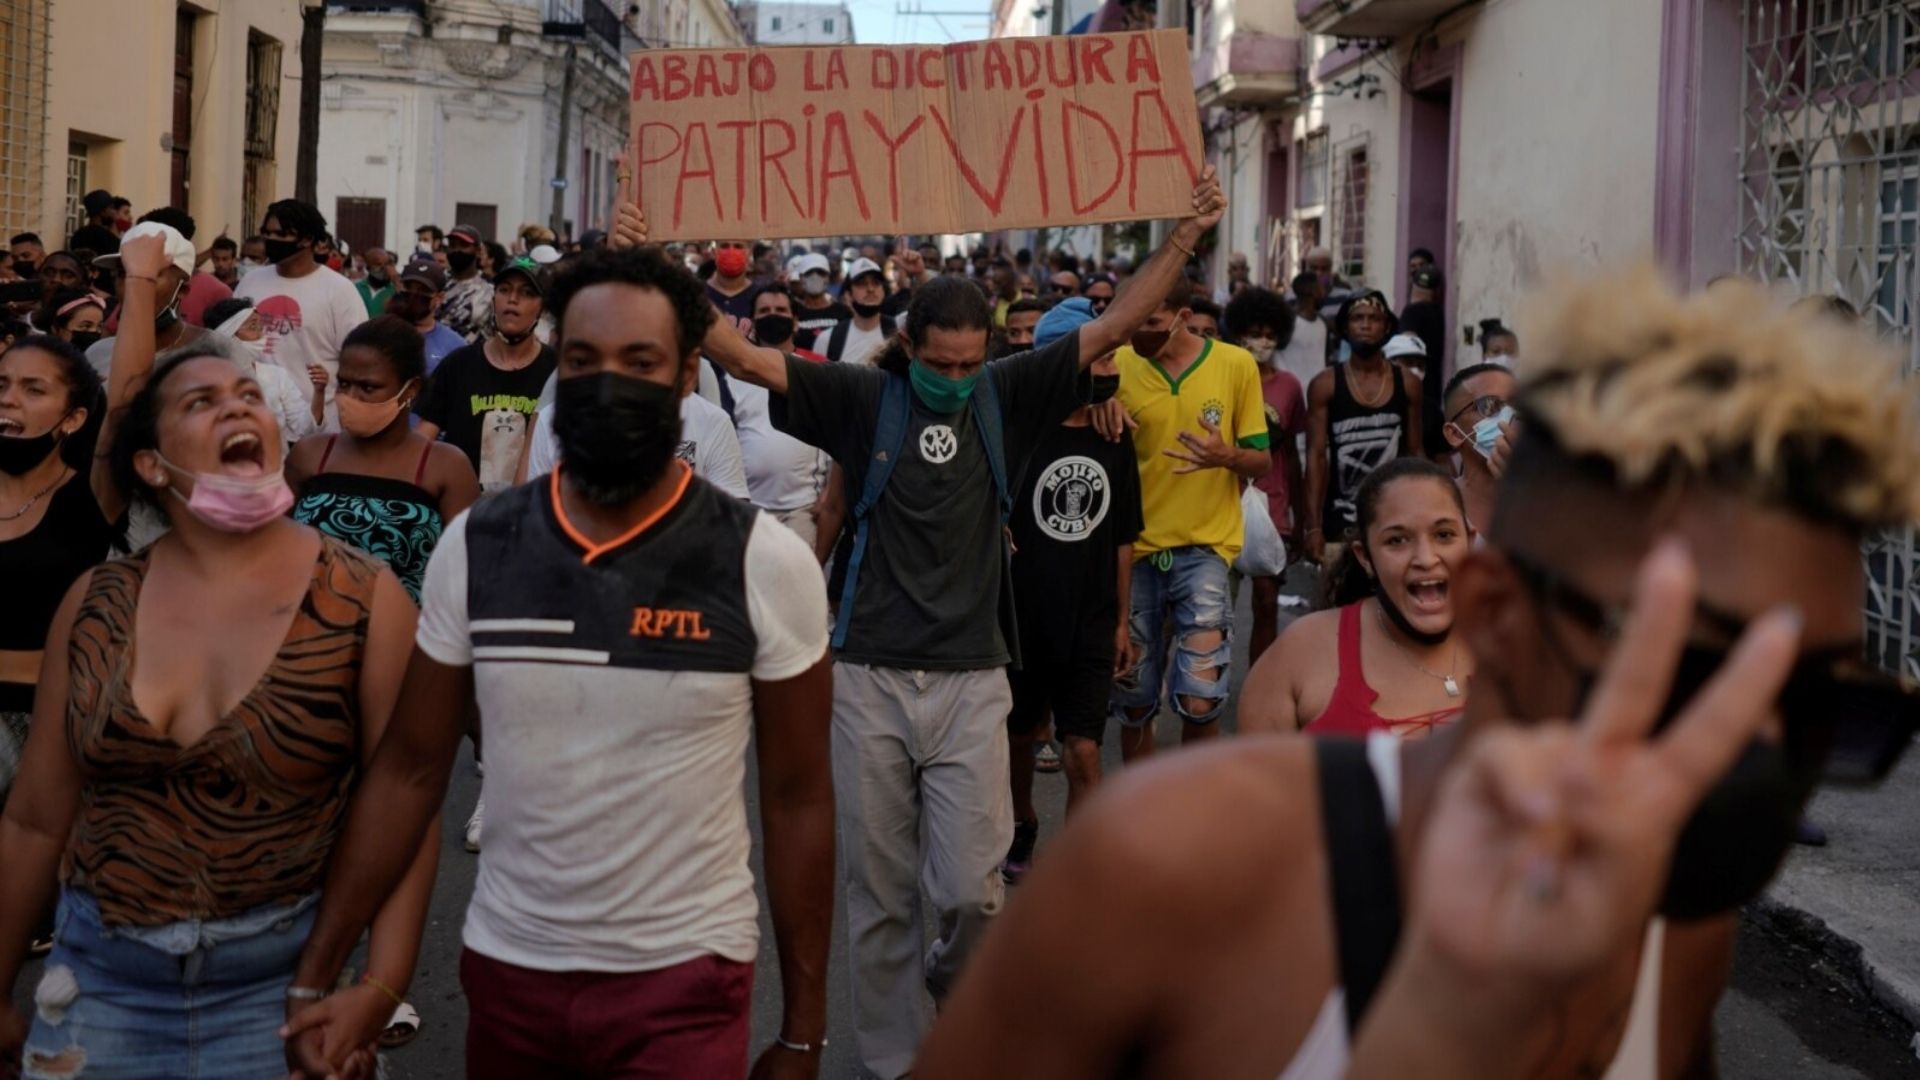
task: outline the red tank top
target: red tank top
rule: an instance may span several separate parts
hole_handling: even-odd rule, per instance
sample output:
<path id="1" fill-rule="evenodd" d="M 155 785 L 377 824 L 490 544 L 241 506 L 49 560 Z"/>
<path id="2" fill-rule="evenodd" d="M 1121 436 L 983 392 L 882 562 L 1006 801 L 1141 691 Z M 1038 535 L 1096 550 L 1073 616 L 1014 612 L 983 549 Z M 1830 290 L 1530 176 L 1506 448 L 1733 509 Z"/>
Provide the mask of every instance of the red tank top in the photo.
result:
<path id="1" fill-rule="evenodd" d="M 1383 718 L 1372 709 L 1379 696 L 1366 681 L 1362 660 L 1361 602 L 1341 608 L 1338 635 L 1338 675 L 1335 688 L 1323 712 L 1305 726 L 1309 733 L 1360 736 L 1377 731 L 1387 731 L 1399 736 L 1424 735 L 1436 727 L 1456 720 L 1463 711 L 1463 705 L 1405 718 Z"/>

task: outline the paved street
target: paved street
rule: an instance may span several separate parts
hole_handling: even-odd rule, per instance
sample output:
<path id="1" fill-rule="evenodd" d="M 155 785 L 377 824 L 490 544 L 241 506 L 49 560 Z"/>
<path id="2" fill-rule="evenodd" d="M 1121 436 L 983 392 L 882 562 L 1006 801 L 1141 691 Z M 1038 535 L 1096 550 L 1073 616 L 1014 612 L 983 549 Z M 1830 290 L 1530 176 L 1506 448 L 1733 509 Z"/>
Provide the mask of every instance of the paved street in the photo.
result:
<path id="1" fill-rule="evenodd" d="M 1738 1080 L 1869 1080 L 1920 1075 L 1920 1066 L 1909 1044 L 1913 1030 L 1858 995 L 1841 972 L 1830 970 L 1820 958 L 1755 922 L 1744 925 L 1733 988 L 1721 1005 L 1718 1018 L 1721 1075 Z M 463 1037 L 466 1012 L 457 972 L 461 920 L 478 861 L 459 847 L 460 831 L 481 783 L 465 758 L 456 769 L 446 811 L 442 863 L 412 999 L 426 1019 L 423 1031 L 412 1045 L 389 1056 L 393 1080 L 450 1080 L 463 1076 Z M 836 1078 L 862 1076 L 855 1063 L 842 927 L 838 920 L 829 989 L 831 1039 L 822 1076 Z M 778 972 L 763 899 L 761 958 L 755 984 L 754 1043 L 761 1046 L 775 1031 L 780 1017 Z M 1043 818 L 1041 853 L 1059 827 L 1065 791 L 1063 776 L 1039 776 L 1036 796 Z M 1242 596 L 1236 682 L 1244 673 L 1244 643 L 1248 616 Z M 32 965 L 14 996 L 24 1007 L 39 969 Z M 1109 738 L 1108 767 L 1118 768 L 1117 747 Z M 1163 721 L 1162 740 L 1177 736 L 1176 725 Z M 758 851 L 758 809 L 751 809 Z"/>

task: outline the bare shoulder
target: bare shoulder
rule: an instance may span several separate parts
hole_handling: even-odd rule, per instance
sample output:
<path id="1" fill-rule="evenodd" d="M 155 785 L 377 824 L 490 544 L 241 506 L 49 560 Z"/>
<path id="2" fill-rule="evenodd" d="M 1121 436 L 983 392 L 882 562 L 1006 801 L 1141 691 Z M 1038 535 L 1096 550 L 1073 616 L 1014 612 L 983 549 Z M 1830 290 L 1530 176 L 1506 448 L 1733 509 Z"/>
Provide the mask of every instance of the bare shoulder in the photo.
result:
<path id="1" fill-rule="evenodd" d="M 1313 376 L 1308 386 L 1308 394 L 1309 402 L 1313 404 L 1323 404 L 1331 398 L 1334 385 L 1334 368 L 1328 367 L 1317 373 Z"/>
<path id="2" fill-rule="evenodd" d="M 431 439 L 427 452 L 429 470 L 449 469 L 457 473 L 472 473 L 472 466 L 464 451 L 451 443 Z"/>
<path id="3" fill-rule="evenodd" d="M 1230 928 L 1236 924 L 1213 922 L 1249 905 L 1269 904 L 1276 875 L 1284 877 L 1310 846 L 1293 841 L 1305 830 L 1318 827 L 1311 742 L 1287 736 L 1249 736 L 1187 750 L 1130 768 L 1101 787 L 1085 813 L 1069 825 L 1054 847 L 1055 858 L 1038 862 L 1034 881 L 1051 871 L 1076 879 L 1081 889 L 1161 919 L 1168 910 L 1186 910 L 1185 924 L 1202 934 L 1209 925 Z"/>

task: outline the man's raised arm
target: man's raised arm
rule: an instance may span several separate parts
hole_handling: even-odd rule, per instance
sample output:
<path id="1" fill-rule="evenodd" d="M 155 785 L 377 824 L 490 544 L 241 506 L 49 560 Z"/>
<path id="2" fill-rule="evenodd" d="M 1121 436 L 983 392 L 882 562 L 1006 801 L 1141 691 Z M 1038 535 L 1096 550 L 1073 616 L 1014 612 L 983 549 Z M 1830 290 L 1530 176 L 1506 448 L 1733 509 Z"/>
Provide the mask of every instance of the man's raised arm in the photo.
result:
<path id="1" fill-rule="evenodd" d="M 1194 256 L 1197 240 L 1222 218 L 1226 203 L 1213 165 L 1206 166 L 1192 193 L 1193 215 L 1178 221 L 1165 243 L 1122 285 L 1103 314 L 1081 328 L 1079 365 L 1083 368 L 1127 342 L 1133 332 L 1149 319 L 1185 271 L 1186 262 Z"/>
<path id="2" fill-rule="evenodd" d="M 745 339 L 727 318 L 717 318 L 702 340 L 702 352 L 717 363 L 729 374 L 779 394 L 787 392 L 786 356 L 778 350 L 756 346 Z M 636 203 L 622 201 L 617 208 L 609 242 L 618 250 L 648 244 L 648 229 L 644 215 Z"/>

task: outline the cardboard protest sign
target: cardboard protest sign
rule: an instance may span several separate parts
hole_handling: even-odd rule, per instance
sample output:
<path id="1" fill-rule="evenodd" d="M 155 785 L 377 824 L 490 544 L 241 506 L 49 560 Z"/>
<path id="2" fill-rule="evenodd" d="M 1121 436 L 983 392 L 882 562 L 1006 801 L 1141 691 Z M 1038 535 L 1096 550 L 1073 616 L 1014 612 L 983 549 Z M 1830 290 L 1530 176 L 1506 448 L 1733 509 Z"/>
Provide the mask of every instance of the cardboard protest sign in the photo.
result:
<path id="1" fill-rule="evenodd" d="M 632 139 L 636 195 L 655 240 L 772 238 L 855 234 L 956 233 L 1005 228 L 1184 216 L 1204 160 L 1184 32 L 1161 30 L 1118 34 L 1002 39 L 937 46 L 804 46 L 702 50 L 647 50 L 632 54 Z"/>

